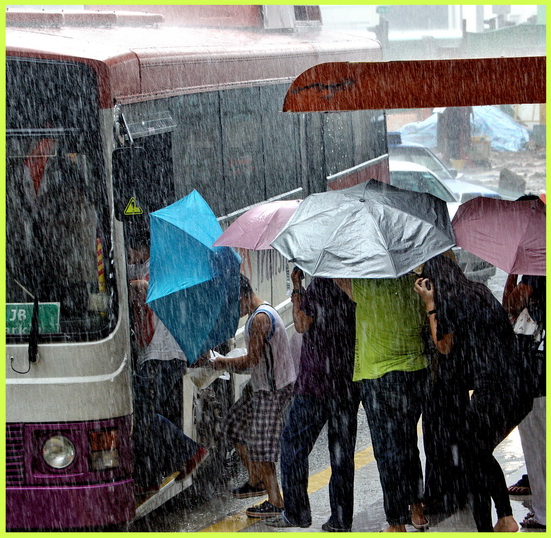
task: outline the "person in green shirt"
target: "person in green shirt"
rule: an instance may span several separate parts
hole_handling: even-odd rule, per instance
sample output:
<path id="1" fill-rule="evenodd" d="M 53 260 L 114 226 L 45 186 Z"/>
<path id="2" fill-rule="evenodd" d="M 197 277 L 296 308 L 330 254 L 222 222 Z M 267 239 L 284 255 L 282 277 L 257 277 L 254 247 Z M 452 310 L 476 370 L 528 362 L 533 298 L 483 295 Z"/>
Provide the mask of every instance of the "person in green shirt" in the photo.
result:
<path id="1" fill-rule="evenodd" d="M 422 332 L 426 316 L 424 305 L 412 288 L 418 275 L 410 273 L 396 279 L 356 279 L 352 280 L 353 296 L 356 306 L 356 337 L 354 375 L 353 380 L 360 382 L 361 398 L 368 420 L 383 493 L 385 514 L 388 522 L 387 532 L 406 532 L 405 525 L 410 523 L 419 530 L 428 526 L 422 507 L 423 481 L 422 468 L 418 450 L 417 427 L 427 396 L 428 382 L 428 364 Z"/>

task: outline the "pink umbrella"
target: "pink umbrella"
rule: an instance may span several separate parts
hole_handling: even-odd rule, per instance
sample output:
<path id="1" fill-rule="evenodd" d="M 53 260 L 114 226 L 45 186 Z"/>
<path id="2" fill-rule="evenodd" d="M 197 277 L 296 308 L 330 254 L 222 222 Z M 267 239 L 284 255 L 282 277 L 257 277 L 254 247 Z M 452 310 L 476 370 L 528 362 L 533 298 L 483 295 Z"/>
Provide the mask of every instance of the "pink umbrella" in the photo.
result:
<path id="1" fill-rule="evenodd" d="M 250 209 L 237 218 L 220 236 L 213 246 L 224 246 L 237 247 L 255 250 L 271 249 L 270 244 L 291 217 L 302 200 L 283 200 L 263 203 Z"/>
<path id="2" fill-rule="evenodd" d="M 485 197 L 478 197 L 461 204 L 452 221 L 457 245 L 509 273 L 517 274 L 546 275 L 546 206 L 540 199 L 511 201 Z"/>

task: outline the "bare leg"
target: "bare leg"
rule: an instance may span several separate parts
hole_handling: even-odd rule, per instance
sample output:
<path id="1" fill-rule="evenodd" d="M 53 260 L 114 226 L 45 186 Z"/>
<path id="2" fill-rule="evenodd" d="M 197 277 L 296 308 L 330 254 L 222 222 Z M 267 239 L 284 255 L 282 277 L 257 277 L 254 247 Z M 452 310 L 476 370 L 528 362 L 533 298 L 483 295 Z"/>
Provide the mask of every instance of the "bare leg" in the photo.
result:
<path id="1" fill-rule="evenodd" d="M 506 516 L 498 519 L 494 528 L 494 532 L 519 532 L 519 527 L 516 521 L 513 516 Z"/>
<path id="2" fill-rule="evenodd" d="M 406 529 L 405 525 L 389 525 L 387 528 L 382 531 L 383 532 L 407 532 Z"/>
<path id="3" fill-rule="evenodd" d="M 252 466 L 256 468 L 256 473 L 261 476 L 264 484 L 268 493 L 268 501 L 274 506 L 282 508 L 284 504 L 278 484 L 275 463 L 271 462 L 257 462 L 251 461 Z"/>
<path id="4" fill-rule="evenodd" d="M 259 468 L 255 463 L 251 461 L 248 450 L 245 445 L 235 445 L 235 448 L 244 464 L 247 470 L 248 474 L 248 481 L 250 485 L 255 486 L 261 481 L 263 477 Z"/>

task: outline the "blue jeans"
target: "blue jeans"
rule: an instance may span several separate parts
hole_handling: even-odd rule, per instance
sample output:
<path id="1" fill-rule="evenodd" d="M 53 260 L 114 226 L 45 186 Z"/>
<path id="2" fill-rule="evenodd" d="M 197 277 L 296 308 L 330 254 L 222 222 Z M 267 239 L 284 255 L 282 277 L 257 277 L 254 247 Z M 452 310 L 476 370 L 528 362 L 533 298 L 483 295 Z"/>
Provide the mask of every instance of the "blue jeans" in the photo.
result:
<path id="1" fill-rule="evenodd" d="M 284 501 L 284 516 L 292 524 L 298 526 L 309 526 L 311 522 L 311 510 L 307 491 L 309 471 L 308 457 L 324 425 L 328 423 L 328 444 L 332 472 L 329 487 L 329 493 L 331 512 L 329 523 L 334 528 L 346 530 L 351 529 L 353 516 L 354 456 L 357 428 L 357 416 L 360 398 L 356 396 L 348 400 L 324 399 L 299 395 L 295 395 L 288 412 L 281 438 L 281 478 Z"/>
<path id="2" fill-rule="evenodd" d="M 422 502 L 423 488 L 422 468 L 418 448 L 417 425 L 426 401 L 428 386 L 428 370 L 424 369 L 412 372 L 392 371 L 377 379 L 361 380 L 360 385 L 361 397 L 370 428 L 374 454 L 377 463 L 383 494 L 385 514 L 389 525 L 402 525 L 410 522 L 409 505 Z"/>

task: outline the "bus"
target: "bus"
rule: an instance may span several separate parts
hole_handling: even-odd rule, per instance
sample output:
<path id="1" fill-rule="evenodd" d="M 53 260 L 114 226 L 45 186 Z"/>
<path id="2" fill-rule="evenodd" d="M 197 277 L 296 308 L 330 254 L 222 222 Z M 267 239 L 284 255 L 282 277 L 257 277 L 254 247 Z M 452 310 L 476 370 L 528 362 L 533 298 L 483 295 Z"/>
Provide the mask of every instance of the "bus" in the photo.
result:
<path id="1" fill-rule="evenodd" d="M 375 39 L 324 31 L 318 6 L 146 6 L 120 5 L 64 10 L 7 9 L 6 23 L 6 527 L 11 530 L 93 529 L 121 526 L 148 513 L 188 487 L 201 487 L 201 478 L 218 475 L 209 466 L 180 481 L 168 476 L 158 492 L 146 498 L 136 496 L 133 474 L 133 408 L 132 387 L 134 363 L 126 265 L 128 231 L 147 225 L 149 214 L 197 190 L 209 204 L 224 227 L 253 205 L 269 200 L 298 199 L 327 188 L 328 182 L 378 169 L 387 151 L 384 112 L 371 110 L 313 116 L 281 114 L 284 95 L 291 81 L 306 69 L 323 62 L 381 60 L 381 46 Z M 216 376 L 210 384 L 197 381 L 197 369 L 188 367 L 176 391 L 169 418 L 214 454 L 206 466 L 220 465 L 229 455 L 220 435 L 225 411 L 239 395 L 247 376 Z M 241 251 L 243 273 L 250 277 L 255 291 L 279 310 L 288 326 L 292 328 L 288 263 L 275 251 Z M 241 346 L 242 328 L 233 340 L 220 345 Z"/>

